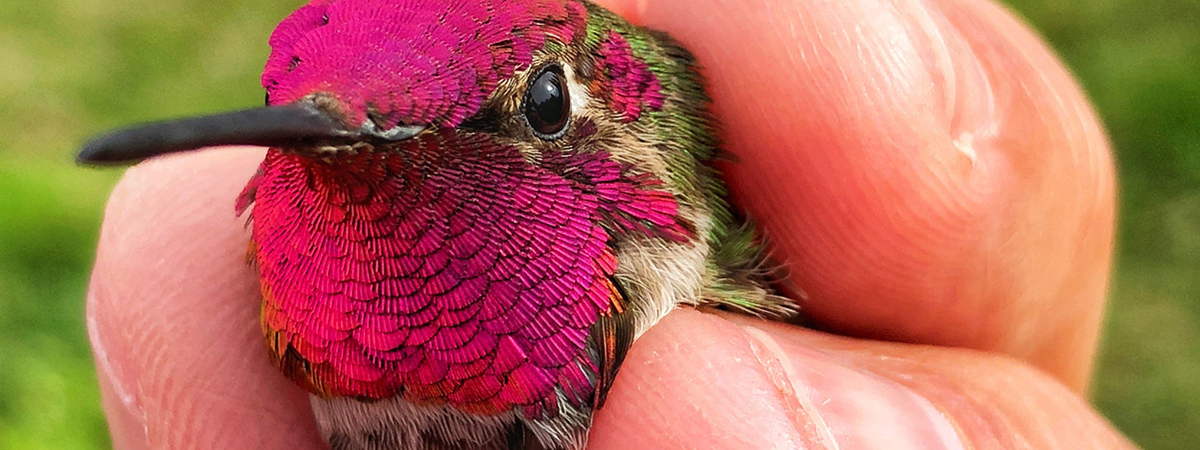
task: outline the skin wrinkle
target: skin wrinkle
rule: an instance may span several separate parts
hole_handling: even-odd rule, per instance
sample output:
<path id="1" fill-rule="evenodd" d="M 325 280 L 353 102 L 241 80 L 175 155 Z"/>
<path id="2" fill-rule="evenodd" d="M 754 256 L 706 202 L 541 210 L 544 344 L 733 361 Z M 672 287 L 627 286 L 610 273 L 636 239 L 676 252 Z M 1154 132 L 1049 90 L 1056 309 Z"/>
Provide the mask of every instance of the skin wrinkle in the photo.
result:
<path id="1" fill-rule="evenodd" d="M 953 193 L 957 189 L 932 189 L 924 188 L 933 180 L 949 180 L 939 176 L 939 165 L 927 163 L 928 156 L 921 150 L 929 138 L 921 134 L 888 132 L 884 135 L 899 137 L 883 144 L 896 147 L 895 154 L 910 154 L 905 162 L 916 175 L 911 176 L 920 183 L 909 186 L 899 186 L 894 178 L 870 176 L 869 171 L 886 171 L 890 169 L 867 167 L 859 178 L 870 194 L 864 195 L 883 204 L 896 189 L 913 190 L 914 195 L 902 195 L 900 207 L 882 209 L 884 219 L 902 242 L 901 247 L 918 251 L 922 259 L 932 264 L 947 257 L 947 251 L 953 248 L 925 246 L 927 242 L 955 242 L 961 230 L 946 225 L 962 223 L 962 218 L 949 216 L 961 209 L 948 207 L 954 203 L 945 201 L 945 196 L 926 198 L 924 193 Z M 876 17 L 877 25 L 869 28 L 873 34 L 860 36 L 855 41 L 882 39 L 888 42 L 881 47 L 890 50 L 874 58 L 868 53 L 863 56 L 865 67 L 880 66 L 895 76 L 867 79 L 871 83 L 887 83 L 889 79 L 900 85 L 886 84 L 866 95 L 871 99 L 878 98 L 888 104 L 899 101 L 893 108 L 900 108 L 905 98 L 916 103 L 919 109 L 930 106 L 923 97 L 919 99 L 909 96 L 898 96 L 893 99 L 884 92 L 909 92 L 927 84 L 921 81 L 930 73 L 926 65 L 917 66 L 899 56 L 917 51 L 921 44 L 912 42 L 912 32 L 898 20 L 887 21 Z M 908 254 L 886 250 L 895 242 L 880 242 L 881 247 L 868 250 L 881 256 L 883 260 L 868 260 L 864 271 L 877 270 L 881 267 L 891 269 L 887 277 L 902 280 L 907 279 L 905 259 L 911 258 L 911 250 Z M 944 302 L 940 305 L 934 305 L 923 315 L 930 324 L 943 321 L 956 303 Z M 901 117 L 917 121 L 916 126 L 898 128 L 925 129 L 926 114 L 907 113 Z M 916 283 L 943 282 L 944 274 L 924 273 L 926 280 L 916 279 Z M 889 130 L 896 129 L 898 125 L 879 120 L 876 126 Z M 912 320 L 906 313 L 897 312 L 892 320 Z M 861 142 L 861 146 L 868 148 L 879 148 L 877 143 Z M 945 145 L 943 137 L 933 136 L 938 145 Z M 860 209 L 856 215 L 866 215 L 872 212 Z M 900 19 L 901 11 L 892 11 Z M 856 234 L 867 234 L 862 231 L 849 231 Z M 905 283 L 894 283 L 898 287 L 903 287 Z M 878 120 L 873 113 L 869 119 Z M 892 295 L 903 295 L 901 290 Z"/>
<path id="2" fill-rule="evenodd" d="M 807 396 L 799 396 L 793 386 L 800 378 L 793 373 L 791 359 L 772 339 L 760 330 L 750 327 L 742 326 L 742 330 L 748 338 L 751 349 L 778 388 L 780 397 L 788 408 L 785 412 L 790 414 L 798 432 L 806 432 L 809 444 L 833 450 L 840 448 L 828 425 L 816 407 Z M 807 388 L 800 383 L 799 388 Z"/>
<path id="3" fill-rule="evenodd" d="M 758 328 L 774 337 L 790 355 L 802 355 L 806 352 L 819 352 L 838 364 L 896 382 L 927 400 L 953 420 L 970 448 L 1052 448 L 1055 442 L 1070 442 L 1062 448 L 1133 448 L 1132 443 L 1118 433 L 1098 429 L 1095 423 L 1108 424 L 1084 400 L 1044 373 L 1008 357 L 976 351 L 910 344 L 862 341 L 809 331 L 783 333 L 785 326 L 721 312 L 723 317 L 739 325 Z M 951 371 L 947 367 L 959 368 Z"/>
<path id="4" fill-rule="evenodd" d="M 145 412 L 140 402 L 140 395 L 121 382 L 129 376 L 122 377 L 117 374 L 128 370 L 123 364 L 113 359 L 110 355 L 94 314 L 95 307 L 91 306 L 86 317 L 89 339 L 93 349 L 94 358 L 101 373 L 112 380 L 110 386 L 123 407 L 125 412 L 145 423 Z M 91 289 L 87 296 L 87 303 L 92 306 L 99 302 L 97 290 Z"/>
<path id="5" fill-rule="evenodd" d="M 1010 302 L 996 309 L 995 320 L 999 322 L 1008 321 L 1014 323 L 1014 327 L 1007 332 L 1007 337 L 998 335 L 990 337 L 993 346 L 1006 346 L 1016 352 L 1022 352 L 1021 348 L 1028 348 L 1033 346 L 1011 345 L 1013 340 L 1018 340 L 1030 341 L 1037 338 L 1021 330 L 1021 328 L 1029 329 L 1031 325 L 1036 329 L 1035 321 L 1013 321 L 1006 318 L 1037 316 L 1021 310 L 1016 302 Z M 982 167 L 993 168 L 992 172 L 1001 173 L 1012 179 L 1021 175 L 1013 171 L 1014 167 L 1007 152 L 996 152 L 989 154 Z M 1008 230 L 1002 226 L 995 226 L 989 234 L 992 242 L 1004 241 L 1011 242 L 1020 238 L 1015 232 Z M 991 214 L 993 218 L 986 223 L 999 224 L 1006 224 L 1005 215 L 1006 211 L 1000 208 L 994 208 Z M 1013 269 L 1004 274 L 1011 280 L 1022 276 L 1021 262 L 1016 262 Z M 994 111 L 995 115 L 1002 123 L 1006 122 L 1001 118 L 1008 111 Z M 1027 294 L 1016 291 L 1009 293 L 1018 299 Z M 1023 283 L 1012 281 L 1010 285 L 1019 286 Z M 1029 351 L 1025 351 L 1017 356 L 1028 356 Z M 1003 250 L 1004 246 L 997 244 L 996 248 Z M 984 282 L 994 283 L 996 279 L 991 279 Z M 973 53 L 977 51 L 973 46 L 969 48 Z M 1023 339 L 1019 336 L 1030 336 Z M 1009 343 L 1002 342 L 1007 338 Z M 1013 214 L 1021 214 L 1018 210 Z"/>
<path id="6" fill-rule="evenodd" d="M 109 348 L 114 348 L 105 344 L 105 335 L 112 336 L 114 334 L 102 332 L 97 318 L 103 284 L 94 282 L 89 289 L 86 314 L 89 338 L 93 346 L 94 358 L 99 369 L 97 375 L 101 385 L 102 401 L 112 433 L 114 447 L 123 449 L 140 448 L 146 444 L 148 433 L 148 426 L 146 412 L 141 402 L 142 394 L 139 384 L 131 387 L 129 381 L 138 379 L 129 372 L 136 367 L 118 354 L 110 353 Z"/>
<path id="7" fill-rule="evenodd" d="M 947 41 L 940 27 L 934 22 L 932 10 L 926 6 L 925 8 L 920 8 L 911 15 L 912 21 L 911 26 L 918 31 L 910 33 L 917 39 L 923 38 L 922 43 L 927 45 L 917 45 L 918 56 L 925 60 L 925 66 L 930 68 L 934 91 L 942 94 L 941 110 L 948 129 L 954 129 L 956 114 L 952 114 L 957 103 L 959 85 L 954 74 L 953 58 Z"/>
<path id="8" fill-rule="evenodd" d="M 947 205 L 947 210 L 955 214 L 951 218 L 932 220 L 911 227 L 917 229 L 935 227 L 945 223 L 962 223 L 961 232 L 977 235 L 985 234 L 986 217 L 963 214 L 976 211 L 987 212 L 989 191 L 994 190 L 989 164 L 978 164 L 978 154 L 973 146 L 977 135 L 983 138 L 983 133 L 975 130 L 995 129 L 995 112 L 991 104 L 991 85 L 980 68 L 978 56 L 964 45 L 962 36 L 934 8 L 907 8 L 910 26 L 909 35 L 918 41 L 915 48 L 934 82 L 942 83 L 943 102 L 933 107 L 944 119 L 945 131 L 951 142 L 941 144 L 959 150 L 966 158 L 964 165 L 954 152 L 943 152 L 944 170 L 938 170 L 923 178 L 929 187 L 925 191 L 933 195 L 926 203 Z M 985 296 L 984 283 L 965 285 L 959 280 L 950 280 L 961 294 L 944 303 L 934 312 L 957 323 L 970 322 L 972 310 L 987 306 L 978 300 Z M 988 259 L 962 255 L 963 262 L 975 266 L 978 275 L 973 278 L 986 280 L 994 276 L 988 272 L 996 267 Z M 917 213 L 915 219 L 920 219 L 921 205 L 911 205 L 909 210 Z M 979 332 L 966 340 L 979 341 L 988 339 Z M 963 247 L 972 245 L 969 239 Z"/>
<path id="9" fill-rule="evenodd" d="M 103 345 L 103 354 L 108 363 L 103 367 L 116 367 L 121 372 L 105 372 L 111 376 L 110 385 L 115 390 L 127 393 L 130 397 L 122 396 L 123 407 L 131 400 L 137 409 L 127 411 L 127 417 L 135 421 L 131 428 L 140 431 L 142 440 L 150 439 L 150 425 L 146 418 L 153 408 L 142 401 L 146 396 L 143 381 L 144 367 L 135 360 L 128 344 L 132 342 L 148 342 L 153 335 L 142 325 L 145 321 L 145 314 L 138 308 L 118 309 L 116 315 L 134 326 L 117 327 L 115 332 L 107 334 L 115 338 L 111 345 Z M 116 251 L 115 260 L 129 260 L 132 252 L 125 251 L 130 247 L 122 245 L 103 245 L 109 242 L 131 242 L 139 238 L 139 231 L 133 228 L 116 228 L 106 227 L 101 234 L 101 248 L 97 255 L 98 267 L 103 268 L 111 265 L 99 264 Z M 121 273 L 111 273 L 100 269 L 94 275 L 91 292 L 95 293 L 90 299 L 88 316 L 93 319 L 103 314 L 97 311 L 106 309 L 113 299 L 110 291 L 102 288 L 107 284 L 96 280 L 119 278 Z M 143 192 L 120 188 L 139 182 L 138 171 L 132 171 L 115 190 L 106 212 L 107 218 L 118 215 L 122 205 L 139 203 Z M 94 341 L 101 342 L 106 328 L 101 320 L 90 320 L 88 333 L 96 335 Z M 105 252 L 105 248 L 114 250 Z"/>
<path id="10" fill-rule="evenodd" d="M 792 396 L 797 392 L 789 387 L 793 385 L 802 392 L 799 401 L 805 408 L 812 423 L 796 422 L 799 428 L 814 427 L 819 430 L 824 441 L 833 448 L 879 448 L 885 445 L 889 448 L 963 448 L 964 444 L 957 425 L 926 397 L 885 377 L 853 366 L 835 367 L 815 359 L 826 355 L 816 350 L 786 351 L 771 334 L 751 325 L 743 325 L 739 327 L 750 340 L 752 348 L 761 348 L 770 353 L 762 361 L 765 366 L 779 365 L 781 361 L 784 378 L 779 381 L 787 384 Z M 830 390 L 844 392 L 840 395 L 829 394 Z"/>

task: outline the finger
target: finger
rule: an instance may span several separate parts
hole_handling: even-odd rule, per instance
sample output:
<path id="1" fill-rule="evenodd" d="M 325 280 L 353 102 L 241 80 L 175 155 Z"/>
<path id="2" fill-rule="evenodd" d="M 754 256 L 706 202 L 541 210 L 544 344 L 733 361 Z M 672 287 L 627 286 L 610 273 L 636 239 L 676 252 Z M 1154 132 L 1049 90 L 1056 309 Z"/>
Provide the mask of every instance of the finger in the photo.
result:
<path id="1" fill-rule="evenodd" d="M 1111 449 L 1135 447 L 1074 393 L 1044 373 L 1012 359 L 978 351 L 850 339 L 739 316 L 720 317 L 681 309 L 647 332 L 632 349 L 604 409 L 596 414 L 589 449 L 628 449 L 867 448 L 910 449 L 965 448 L 1032 448 Z"/>
<path id="2" fill-rule="evenodd" d="M 1044 368 L 1078 389 L 1084 386 L 1094 352 L 1111 252 L 1114 207 L 1113 172 L 1107 143 L 1091 109 L 1068 73 L 1038 39 L 1004 10 L 987 1 L 864 0 L 833 2 L 774 0 L 680 2 L 639 0 L 605 2 L 645 25 L 666 31 L 692 49 L 705 69 L 726 144 L 740 161 L 726 168 L 735 202 L 765 229 L 777 257 L 788 265 L 793 282 L 808 293 L 805 312 L 820 325 L 855 336 L 976 348 L 1007 353 Z"/>
<path id="3" fill-rule="evenodd" d="M 88 323 L 115 448 L 322 448 L 305 394 L 270 365 L 259 327 L 259 304 L 256 278 L 244 258 L 249 238 L 233 210 L 233 201 L 262 158 L 262 151 L 243 148 L 200 152 L 147 162 L 131 169 L 115 190 L 107 208 L 89 294 Z"/>

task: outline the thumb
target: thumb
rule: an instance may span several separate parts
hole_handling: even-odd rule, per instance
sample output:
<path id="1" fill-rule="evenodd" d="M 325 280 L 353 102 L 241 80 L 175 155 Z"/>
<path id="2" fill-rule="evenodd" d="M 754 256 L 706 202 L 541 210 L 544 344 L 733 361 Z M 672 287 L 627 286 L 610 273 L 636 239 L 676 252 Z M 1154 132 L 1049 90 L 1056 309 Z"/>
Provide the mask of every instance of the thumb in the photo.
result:
<path id="1" fill-rule="evenodd" d="M 716 316 L 680 309 L 649 330 L 634 346 L 611 393 L 606 407 L 597 413 L 589 449 L 777 448 L 878 448 L 901 449 L 973 448 L 1136 448 L 1082 400 L 1058 381 L 1040 371 L 1008 357 L 978 351 L 850 339 L 737 315 Z"/>

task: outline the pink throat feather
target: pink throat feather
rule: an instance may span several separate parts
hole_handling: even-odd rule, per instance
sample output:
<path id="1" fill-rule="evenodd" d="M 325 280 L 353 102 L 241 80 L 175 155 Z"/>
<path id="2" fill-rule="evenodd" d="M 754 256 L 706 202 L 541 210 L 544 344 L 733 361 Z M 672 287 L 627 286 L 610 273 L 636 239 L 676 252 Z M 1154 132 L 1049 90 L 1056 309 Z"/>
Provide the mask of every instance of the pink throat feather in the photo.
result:
<path id="1" fill-rule="evenodd" d="M 488 415 L 518 408 L 531 419 L 557 409 L 556 386 L 573 405 L 591 399 L 596 364 L 584 350 L 591 325 L 621 301 L 611 278 L 617 262 L 609 241 L 610 232 L 644 232 L 683 242 L 690 233 L 678 223 L 676 202 L 649 177 L 628 175 L 604 154 L 547 157 L 538 167 L 527 162 L 519 152 L 480 136 L 463 138 L 448 130 L 440 135 L 424 136 L 397 152 L 367 152 L 328 164 L 272 150 L 245 194 L 255 202 L 253 232 L 264 295 L 264 327 L 277 338 L 276 351 L 281 357 L 291 352 L 311 367 L 311 374 L 292 374 L 303 385 L 325 395 L 382 398 L 398 395 L 415 402 L 449 403 L 465 411 Z"/>

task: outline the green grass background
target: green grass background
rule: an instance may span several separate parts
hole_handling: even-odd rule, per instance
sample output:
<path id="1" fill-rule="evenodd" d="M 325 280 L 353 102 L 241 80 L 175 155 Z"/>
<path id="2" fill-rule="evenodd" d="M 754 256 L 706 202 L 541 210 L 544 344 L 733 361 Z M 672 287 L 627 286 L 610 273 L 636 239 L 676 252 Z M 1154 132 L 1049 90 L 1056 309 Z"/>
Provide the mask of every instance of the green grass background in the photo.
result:
<path id="1" fill-rule="evenodd" d="M 85 287 L 103 203 L 119 171 L 82 170 L 70 164 L 72 154 L 86 135 L 129 122 L 257 105 L 262 98 L 256 77 L 267 54 L 266 39 L 277 22 L 300 0 L 42 0 L 0 1 L 0 448 L 105 448 L 109 445 L 84 324 Z M 1184 449 L 1200 443 L 1200 29 L 1200 1 L 1192 0 L 1010 0 L 1010 5 L 1035 25 L 1079 77 L 1110 131 L 1117 153 L 1121 185 L 1119 252 L 1093 401 L 1118 427 L 1147 449 Z"/>

